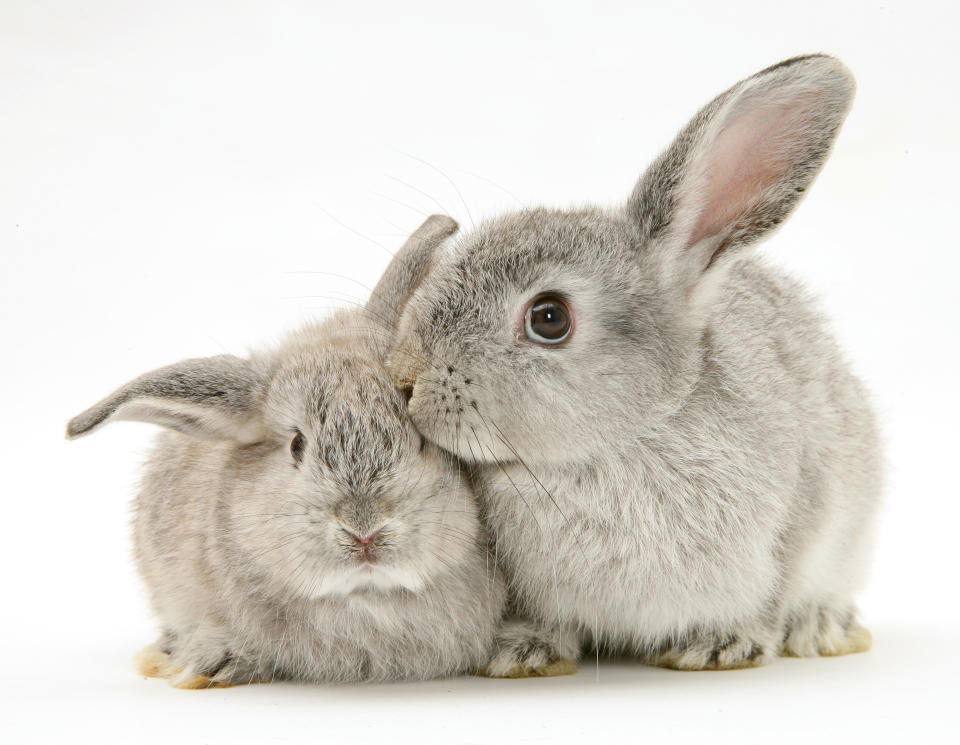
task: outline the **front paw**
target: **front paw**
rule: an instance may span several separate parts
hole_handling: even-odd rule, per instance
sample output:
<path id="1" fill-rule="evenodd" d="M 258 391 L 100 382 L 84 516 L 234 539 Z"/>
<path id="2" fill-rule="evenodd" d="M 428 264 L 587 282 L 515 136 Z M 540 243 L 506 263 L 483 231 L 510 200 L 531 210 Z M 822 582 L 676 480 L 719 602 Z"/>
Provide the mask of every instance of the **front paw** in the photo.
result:
<path id="1" fill-rule="evenodd" d="M 545 629 L 532 622 L 519 620 L 509 620 L 501 624 L 496 636 L 492 658 L 479 674 L 487 677 L 504 678 L 549 677 L 575 674 L 578 668 L 575 660 L 579 653 L 579 640 L 573 632 L 556 629 Z"/>
<path id="2" fill-rule="evenodd" d="M 770 653 L 770 645 L 748 634 L 708 632 L 686 636 L 658 650 L 649 656 L 648 660 L 651 664 L 672 669 L 686 671 L 709 670 L 734 670 L 761 666 L 768 661 Z"/>
<path id="3" fill-rule="evenodd" d="M 189 689 L 223 688 L 236 684 L 229 679 L 218 674 L 214 670 L 214 676 L 200 671 L 200 666 L 192 664 L 181 664 L 174 660 L 171 654 L 154 645 L 142 649 L 135 658 L 135 664 L 139 673 L 145 677 L 167 679 L 174 688 Z"/>
<path id="4" fill-rule="evenodd" d="M 175 671 L 175 667 L 168 652 L 155 645 L 150 645 L 141 650 L 135 657 L 134 661 L 138 672 L 145 677 L 166 679 Z"/>
<path id="5" fill-rule="evenodd" d="M 135 661 L 138 672 L 146 677 L 167 679 L 174 688 L 194 690 L 212 688 L 222 688 L 246 684 L 264 682 L 250 664 L 231 655 L 229 651 L 214 647 L 201 648 L 201 645 L 193 644 L 187 649 L 169 649 L 169 645 L 150 645 L 137 654 Z"/>

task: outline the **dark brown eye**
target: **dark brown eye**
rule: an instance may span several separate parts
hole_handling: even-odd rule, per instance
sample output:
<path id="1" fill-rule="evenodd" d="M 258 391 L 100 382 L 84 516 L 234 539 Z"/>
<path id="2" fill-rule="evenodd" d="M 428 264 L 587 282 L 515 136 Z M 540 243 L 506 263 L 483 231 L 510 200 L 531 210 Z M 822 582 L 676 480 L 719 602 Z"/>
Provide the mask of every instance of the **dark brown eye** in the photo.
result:
<path id="1" fill-rule="evenodd" d="M 298 463 L 302 461 L 304 451 L 306 444 L 306 437 L 298 430 L 292 440 L 290 446 L 290 452 L 296 462 Z"/>
<path id="2" fill-rule="evenodd" d="M 558 344 L 564 341 L 569 337 L 572 327 L 572 314 L 564 301 L 555 295 L 543 295 L 536 298 L 528 308 L 525 317 L 525 330 L 527 338 L 539 344 Z"/>

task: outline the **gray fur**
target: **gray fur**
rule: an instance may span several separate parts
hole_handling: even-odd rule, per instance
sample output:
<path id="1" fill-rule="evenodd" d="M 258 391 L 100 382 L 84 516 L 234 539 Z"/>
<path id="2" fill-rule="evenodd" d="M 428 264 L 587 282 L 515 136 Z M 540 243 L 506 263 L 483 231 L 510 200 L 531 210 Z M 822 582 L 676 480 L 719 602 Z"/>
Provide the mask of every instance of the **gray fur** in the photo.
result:
<path id="1" fill-rule="evenodd" d="M 144 673 L 167 677 L 178 687 L 199 687 L 288 678 L 317 681 L 382 681 L 439 677 L 477 669 L 487 662 L 506 596 L 501 579 L 488 555 L 472 491 L 453 458 L 422 439 L 406 418 L 404 400 L 391 381 L 382 359 L 394 329 L 370 309 L 340 313 L 293 333 L 276 348 L 245 360 L 229 357 L 191 360 L 144 375 L 69 423 L 68 436 L 75 437 L 117 417 L 155 422 L 174 429 L 162 435 L 149 461 L 137 501 L 134 534 L 137 561 L 165 633 L 139 660 Z M 411 255 L 422 265 L 444 238 L 433 219 L 397 255 L 375 295 L 383 307 L 400 308 L 422 271 L 410 272 Z M 296 432 L 304 434 L 306 443 L 299 458 L 290 450 Z M 368 548 L 350 536 L 372 537 Z M 372 553 L 377 559 L 371 566 L 363 558 Z"/>
<path id="2" fill-rule="evenodd" d="M 367 312 L 392 327 L 395 326 L 411 292 L 417 287 L 432 265 L 437 248 L 449 237 L 457 231 L 459 225 L 452 219 L 443 215 L 431 215 L 408 240 L 393 262 L 389 271 L 385 272 L 372 292 L 367 307 Z"/>
<path id="3" fill-rule="evenodd" d="M 533 642 L 574 637 L 606 648 L 633 651 L 653 662 L 683 669 L 730 668 L 760 664 L 776 654 L 834 654 L 865 649 L 870 637 L 855 625 L 854 595 L 863 581 L 881 485 L 880 443 L 869 400 L 803 288 L 743 249 L 775 229 L 796 205 L 822 166 L 852 99 L 853 79 L 841 63 L 823 55 L 782 62 L 738 84 L 706 106 L 642 177 L 628 203 L 619 209 L 530 210 L 489 221 L 458 240 L 448 258 L 433 269 L 408 303 L 390 361 L 395 381 L 410 396 L 409 415 L 425 436 L 473 465 L 485 516 L 520 615 L 501 636 L 490 674 L 503 674 L 520 662 L 502 651 L 517 648 L 517 629 L 529 628 Z M 569 342 L 548 349 L 525 339 L 522 310 L 537 295 L 550 291 L 569 299 L 576 325 Z"/>
<path id="4" fill-rule="evenodd" d="M 236 437 L 244 432 L 244 424 L 255 424 L 259 393 L 258 374 L 250 362 L 230 355 L 189 360 L 148 373 L 129 383 L 87 411 L 70 421 L 66 435 L 72 439 L 89 433 L 110 420 L 150 421 L 198 437 Z"/>

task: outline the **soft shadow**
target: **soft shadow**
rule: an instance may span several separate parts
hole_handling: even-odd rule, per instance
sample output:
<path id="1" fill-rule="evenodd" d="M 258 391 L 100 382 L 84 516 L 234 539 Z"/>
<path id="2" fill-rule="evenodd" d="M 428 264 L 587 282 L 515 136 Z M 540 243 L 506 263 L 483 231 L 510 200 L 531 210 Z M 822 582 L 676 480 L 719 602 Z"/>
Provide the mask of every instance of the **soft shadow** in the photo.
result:
<path id="1" fill-rule="evenodd" d="M 547 698 L 574 692 L 586 698 L 633 690 L 639 695 L 660 697 L 699 692 L 727 692 L 760 693 L 781 686 L 797 689 L 820 686 L 826 678 L 870 681 L 902 673 L 907 669 L 940 669 L 956 658 L 957 641 L 954 633 L 946 629 L 914 628 L 882 628 L 874 630 L 874 648 L 867 653 L 840 657 L 806 658 L 779 658 L 764 667 L 730 671 L 683 672 L 647 666 L 632 658 L 621 656 L 597 656 L 582 658 L 579 671 L 574 675 L 551 678 L 497 679 L 469 676 L 435 681 L 380 684 L 312 684 L 288 681 L 183 694 L 250 699 L 265 697 L 275 699 L 279 693 L 290 702 L 333 701 L 399 702 L 417 700 L 507 699 Z"/>

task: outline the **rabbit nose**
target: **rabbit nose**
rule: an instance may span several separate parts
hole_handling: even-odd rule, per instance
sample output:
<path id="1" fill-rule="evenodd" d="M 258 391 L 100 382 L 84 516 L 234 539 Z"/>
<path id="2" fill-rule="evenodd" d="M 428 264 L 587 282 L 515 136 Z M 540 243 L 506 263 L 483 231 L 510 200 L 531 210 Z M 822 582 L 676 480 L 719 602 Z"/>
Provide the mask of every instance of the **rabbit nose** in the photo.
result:
<path id="1" fill-rule="evenodd" d="M 354 542 L 359 548 L 368 548 L 376 539 L 380 534 L 383 528 L 381 528 L 365 536 L 360 536 L 348 530 L 344 529 L 344 531 Z"/>
<path id="2" fill-rule="evenodd" d="M 420 372 L 419 366 L 416 362 L 416 358 L 403 347 L 399 347 L 390 355 L 389 366 L 393 381 L 408 403 L 413 395 L 413 390 Z"/>

